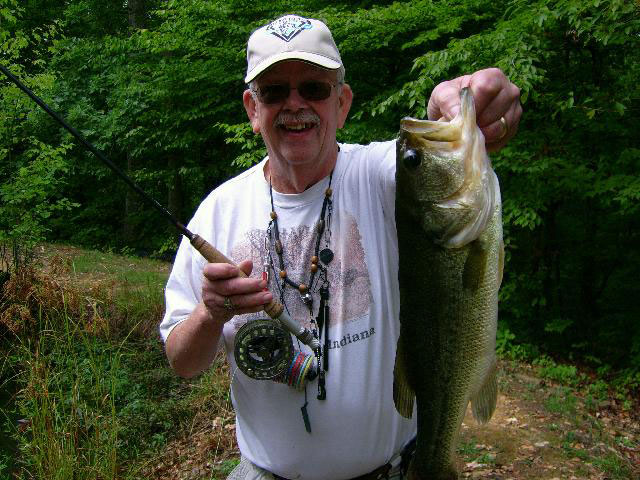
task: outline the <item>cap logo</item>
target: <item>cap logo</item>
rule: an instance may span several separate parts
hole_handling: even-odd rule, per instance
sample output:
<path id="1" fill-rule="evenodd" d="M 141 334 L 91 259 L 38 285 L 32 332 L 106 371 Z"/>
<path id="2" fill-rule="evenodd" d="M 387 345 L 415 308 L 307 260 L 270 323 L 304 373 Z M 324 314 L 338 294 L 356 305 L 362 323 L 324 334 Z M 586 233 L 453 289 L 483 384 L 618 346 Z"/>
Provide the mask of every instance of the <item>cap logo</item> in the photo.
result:
<path id="1" fill-rule="evenodd" d="M 267 26 L 266 31 L 287 42 L 293 39 L 297 35 L 304 30 L 311 29 L 312 25 L 310 20 L 305 18 L 293 15 L 287 15 L 289 16 L 282 17 L 274 21 Z"/>

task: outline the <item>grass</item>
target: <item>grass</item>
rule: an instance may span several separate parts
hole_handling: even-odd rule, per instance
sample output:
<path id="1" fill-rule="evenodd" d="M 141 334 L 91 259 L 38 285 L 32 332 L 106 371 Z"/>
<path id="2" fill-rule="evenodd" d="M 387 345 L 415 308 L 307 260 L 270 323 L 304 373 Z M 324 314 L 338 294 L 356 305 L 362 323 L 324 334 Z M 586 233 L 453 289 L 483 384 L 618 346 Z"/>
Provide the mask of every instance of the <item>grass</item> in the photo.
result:
<path id="1" fill-rule="evenodd" d="M 460 443 L 456 451 L 464 458 L 465 462 L 474 462 L 478 464 L 482 464 L 491 465 L 496 463 L 496 455 L 486 451 L 486 446 L 478 444 L 475 438 L 471 438 L 469 441 Z"/>
<path id="2" fill-rule="evenodd" d="M 610 453 L 605 456 L 600 458 L 595 458 L 592 463 L 606 473 L 611 480 L 624 480 L 632 478 L 632 473 L 627 463 L 614 453 Z"/>
<path id="3" fill-rule="evenodd" d="M 12 274 L 0 312 L 0 384 L 14 392 L 0 404 L 3 434 L 11 440 L 0 453 L 0 478 L 63 480 L 74 478 L 93 479 L 137 479 L 145 458 L 154 456 L 195 416 L 197 409 L 189 394 L 193 384 L 180 379 L 169 369 L 156 331 L 162 310 L 162 288 L 167 276 L 167 265 L 157 262 L 90 252 L 75 258 L 55 256 L 42 258 L 44 267 L 25 266 Z M 19 426 L 15 419 L 24 419 Z"/>
<path id="4" fill-rule="evenodd" d="M 577 410 L 577 398 L 569 387 L 558 387 L 553 390 L 545 402 L 545 407 L 549 412 L 563 415 L 569 417 L 574 417 Z"/>
<path id="5" fill-rule="evenodd" d="M 91 339 L 74 336 L 75 325 L 68 321 L 65 330 L 59 331 L 51 329 L 47 319 L 41 318 L 44 323 L 38 337 L 34 339 L 29 338 L 20 343 L 14 351 L 15 370 L 21 369 L 17 377 L 19 389 L 14 409 L 27 423 L 27 428 L 13 432 L 19 448 L 22 472 L 29 472 L 37 478 L 46 479 L 64 479 L 73 478 L 75 472 L 86 478 L 116 478 L 117 462 L 118 419 L 115 413 L 114 384 L 119 372 L 118 350 L 102 350 L 101 345 Z"/>
<path id="6" fill-rule="evenodd" d="M 225 479 L 238 464 L 240 459 L 235 459 L 231 459 L 223 461 L 217 469 L 213 473 L 212 471 L 211 480 Z"/>
<path id="7" fill-rule="evenodd" d="M 628 439 L 620 440 L 609 436 L 601 422 L 597 418 L 579 413 L 579 399 L 574 389 L 565 386 L 553 387 L 549 395 L 544 402 L 545 408 L 551 413 L 561 416 L 565 421 L 564 429 L 569 425 L 573 425 L 575 429 L 569 429 L 564 435 L 561 446 L 567 459 L 578 459 L 586 464 L 591 464 L 600 470 L 613 480 L 631 478 L 632 473 L 628 461 L 624 459 L 611 448 L 615 443 L 623 442 L 624 446 L 632 448 L 636 445 Z M 587 395 L 584 401 L 585 408 L 589 412 L 591 397 Z M 548 430 L 560 430 L 556 424 L 551 423 Z M 602 394 L 597 392 L 598 398 L 602 398 Z"/>
<path id="8" fill-rule="evenodd" d="M 590 463 L 606 474 L 608 479 L 615 480 L 623 480 L 632 478 L 632 473 L 628 461 L 623 459 L 616 453 L 609 451 L 593 454 L 583 445 L 579 441 L 576 435 L 573 431 L 569 431 L 565 436 L 562 446 L 567 458 L 577 458 L 586 463 Z"/>

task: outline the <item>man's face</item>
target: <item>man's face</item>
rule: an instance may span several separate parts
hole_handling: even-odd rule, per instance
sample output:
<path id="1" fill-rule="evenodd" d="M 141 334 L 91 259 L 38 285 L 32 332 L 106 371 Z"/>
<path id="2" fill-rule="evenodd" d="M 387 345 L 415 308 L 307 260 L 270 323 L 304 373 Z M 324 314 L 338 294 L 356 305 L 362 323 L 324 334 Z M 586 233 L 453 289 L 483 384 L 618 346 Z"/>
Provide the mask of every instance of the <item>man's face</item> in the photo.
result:
<path id="1" fill-rule="evenodd" d="M 287 61 L 277 64 L 258 77 L 255 83 L 259 88 L 269 85 L 288 85 L 291 89 L 288 97 L 274 104 L 266 104 L 257 99 L 248 90 L 244 92 L 243 100 L 254 132 L 261 134 L 266 145 L 270 159 L 291 167 L 310 165 L 317 167 L 335 159 L 336 145 L 336 130 L 344 125 L 351 103 L 352 94 L 348 85 L 332 87 L 330 95 L 326 100 L 307 100 L 301 96 L 297 89 L 303 82 L 320 81 L 336 84 L 336 72 L 327 70 L 299 61 Z"/>

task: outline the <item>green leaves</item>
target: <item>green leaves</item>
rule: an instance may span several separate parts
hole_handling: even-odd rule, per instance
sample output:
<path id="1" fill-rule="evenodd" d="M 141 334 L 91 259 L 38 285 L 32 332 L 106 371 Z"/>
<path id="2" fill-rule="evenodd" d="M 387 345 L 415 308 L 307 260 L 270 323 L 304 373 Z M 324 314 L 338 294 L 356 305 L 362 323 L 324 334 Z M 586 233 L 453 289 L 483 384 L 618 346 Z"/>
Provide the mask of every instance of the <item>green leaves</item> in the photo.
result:
<path id="1" fill-rule="evenodd" d="M 425 117 L 424 103 L 435 83 L 488 66 L 499 66 L 521 90 L 524 113 L 518 135 L 492 160 L 501 181 L 507 254 L 500 314 L 518 338 L 568 350 L 579 344 L 608 351 L 608 355 L 625 363 L 623 352 L 633 345 L 631 337 L 616 335 L 615 331 L 639 331 L 632 317 L 640 311 L 621 297 L 639 295 L 638 288 L 622 280 L 627 272 L 620 259 L 639 267 L 638 249 L 631 246 L 637 235 L 623 237 L 617 232 L 637 228 L 638 180 L 637 126 L 640 122 L 640 93 L 637 80 L 640 76 L 640 32 L 637 7 L 632 2 L 614 1 L 541 0 L 534 3 L 516 0 L 509 3 L 504 13 L 493 10 L 489 2 L 468 2 L 453 15 L 457 20 L 445 20 L 449 28 L 429 30 L 417 35 L 415 42 L 407 41 L 406 46 L 424 45 L 425 51 L 414 57 L 410 77 L 395 83 L 395 90 L 387 97 L 379 97 L 370 104 L 372 114 L 385 116 L 390 111 Z M 615 348 L 594 347 L 589 341 L 595 331 L 602 335 L 606 329 L 615 339 Z M 484 28 L 476 32 L 468 24 L 477 12 L 483 12 Z"/>
<path id="2" fill-rule="evenodd" d="M 640 191 L 637 131 L 640 120 L 640 25 L 637 3 L 627 0 L 511 0 L 507 2 L 467 0 L 372 2 L 321 2 L 317 0 L 261 2 L 194 0 L 149 2 L 143 29 L 130 26 L 124 2 L 75 0 L 64 2 L 0 0 L 0 61 L 6 63 L 113 161 L 128 171 L 150 193 L 186 221 L 206 193 L 240 169 L 253 165 L 266 155 L 262 140 L 250 130 L 242 104 L 245 45 L 251 30 L 288 11 L 323 19 L 330 26 L 346 67 L 346 78 L 355 93 L 353 107 L 338 140 L 362 143 L 393 138 L 402 116 L 425 117 L 428 98 L 437 83 L 487 67 L 500 67 L 520 89 L 524 112 L 516 138 L 491 158 L 501 182 L 507 263 L 501 297 L 501 316 L 518 340 L 548 344 L 564 352 L 583 344 L 611 363 L 631 362 L 628 351 L 640 351 L 639 307 L 631 300 L 640 295 L 635 276 L 640 265 L 638 245 Z M 166 251 L 176 238 L 160 218 L 127 200 L 126 188 L 16 90 L 0 81 L 0 183 L 3 194 L 0 221 L 9 232 L 21 224 L 34 235 L 123 248 L 123 225 L 135 225 L 140 249 Z"/>
<path id="3" fill-rule="evenodd" d="M 215 126 L 219 128 L 226 134 L 225 143 L 239 146 L 241 153 L 233 159 L 232 164 L 240 167 L 247 168 L 262 160 L 266 154 L 266 149 L 262 141 L 261 137 L 253 132 L 251 126 L 248 122 L 233 125 L 218 123 Z"/>
<path id="4" fill-rule="evenodd" d="M 80 205 L 60 195 L 61 187 L 65 184 L 69 166 L 65 156 L 72 146 L 67 143 L 54 148 L 30 136 L 29 147 L 25 154 L 29 161 L 21 167 L 9 178 L 0 185 L 0 240 L 17 239 L 27 244 L 43 241 L 48 230 L 47 221 L 53 216 L 62 214 Z"/>

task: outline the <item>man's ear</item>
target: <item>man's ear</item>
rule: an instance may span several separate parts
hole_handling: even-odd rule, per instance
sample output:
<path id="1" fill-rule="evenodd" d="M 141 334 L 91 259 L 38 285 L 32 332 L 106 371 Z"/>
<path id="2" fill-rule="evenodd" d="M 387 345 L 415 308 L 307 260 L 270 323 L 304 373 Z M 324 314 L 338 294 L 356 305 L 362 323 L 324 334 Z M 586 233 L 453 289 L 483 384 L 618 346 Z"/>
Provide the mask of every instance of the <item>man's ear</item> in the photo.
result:
<path id="1" fill-rule="evenodd" d="M 243 94 L 243 103 L 250 122 L 251 123 L 253 132 L 257 134 L 260 133 L 260 126 L 258 121 L 257 106 L 256 101 L 250 90 L 246 89 Z"/>
<path id="2" fill-rule="evenodd" d="M 338 121 L 337 128 L 343 128 L 352 103 L 353 97 L 353 93 L 349 85 L 345 83 L 341 89 L 341 93 L 338 100 L 339 104 L 338 113 Z"/>

